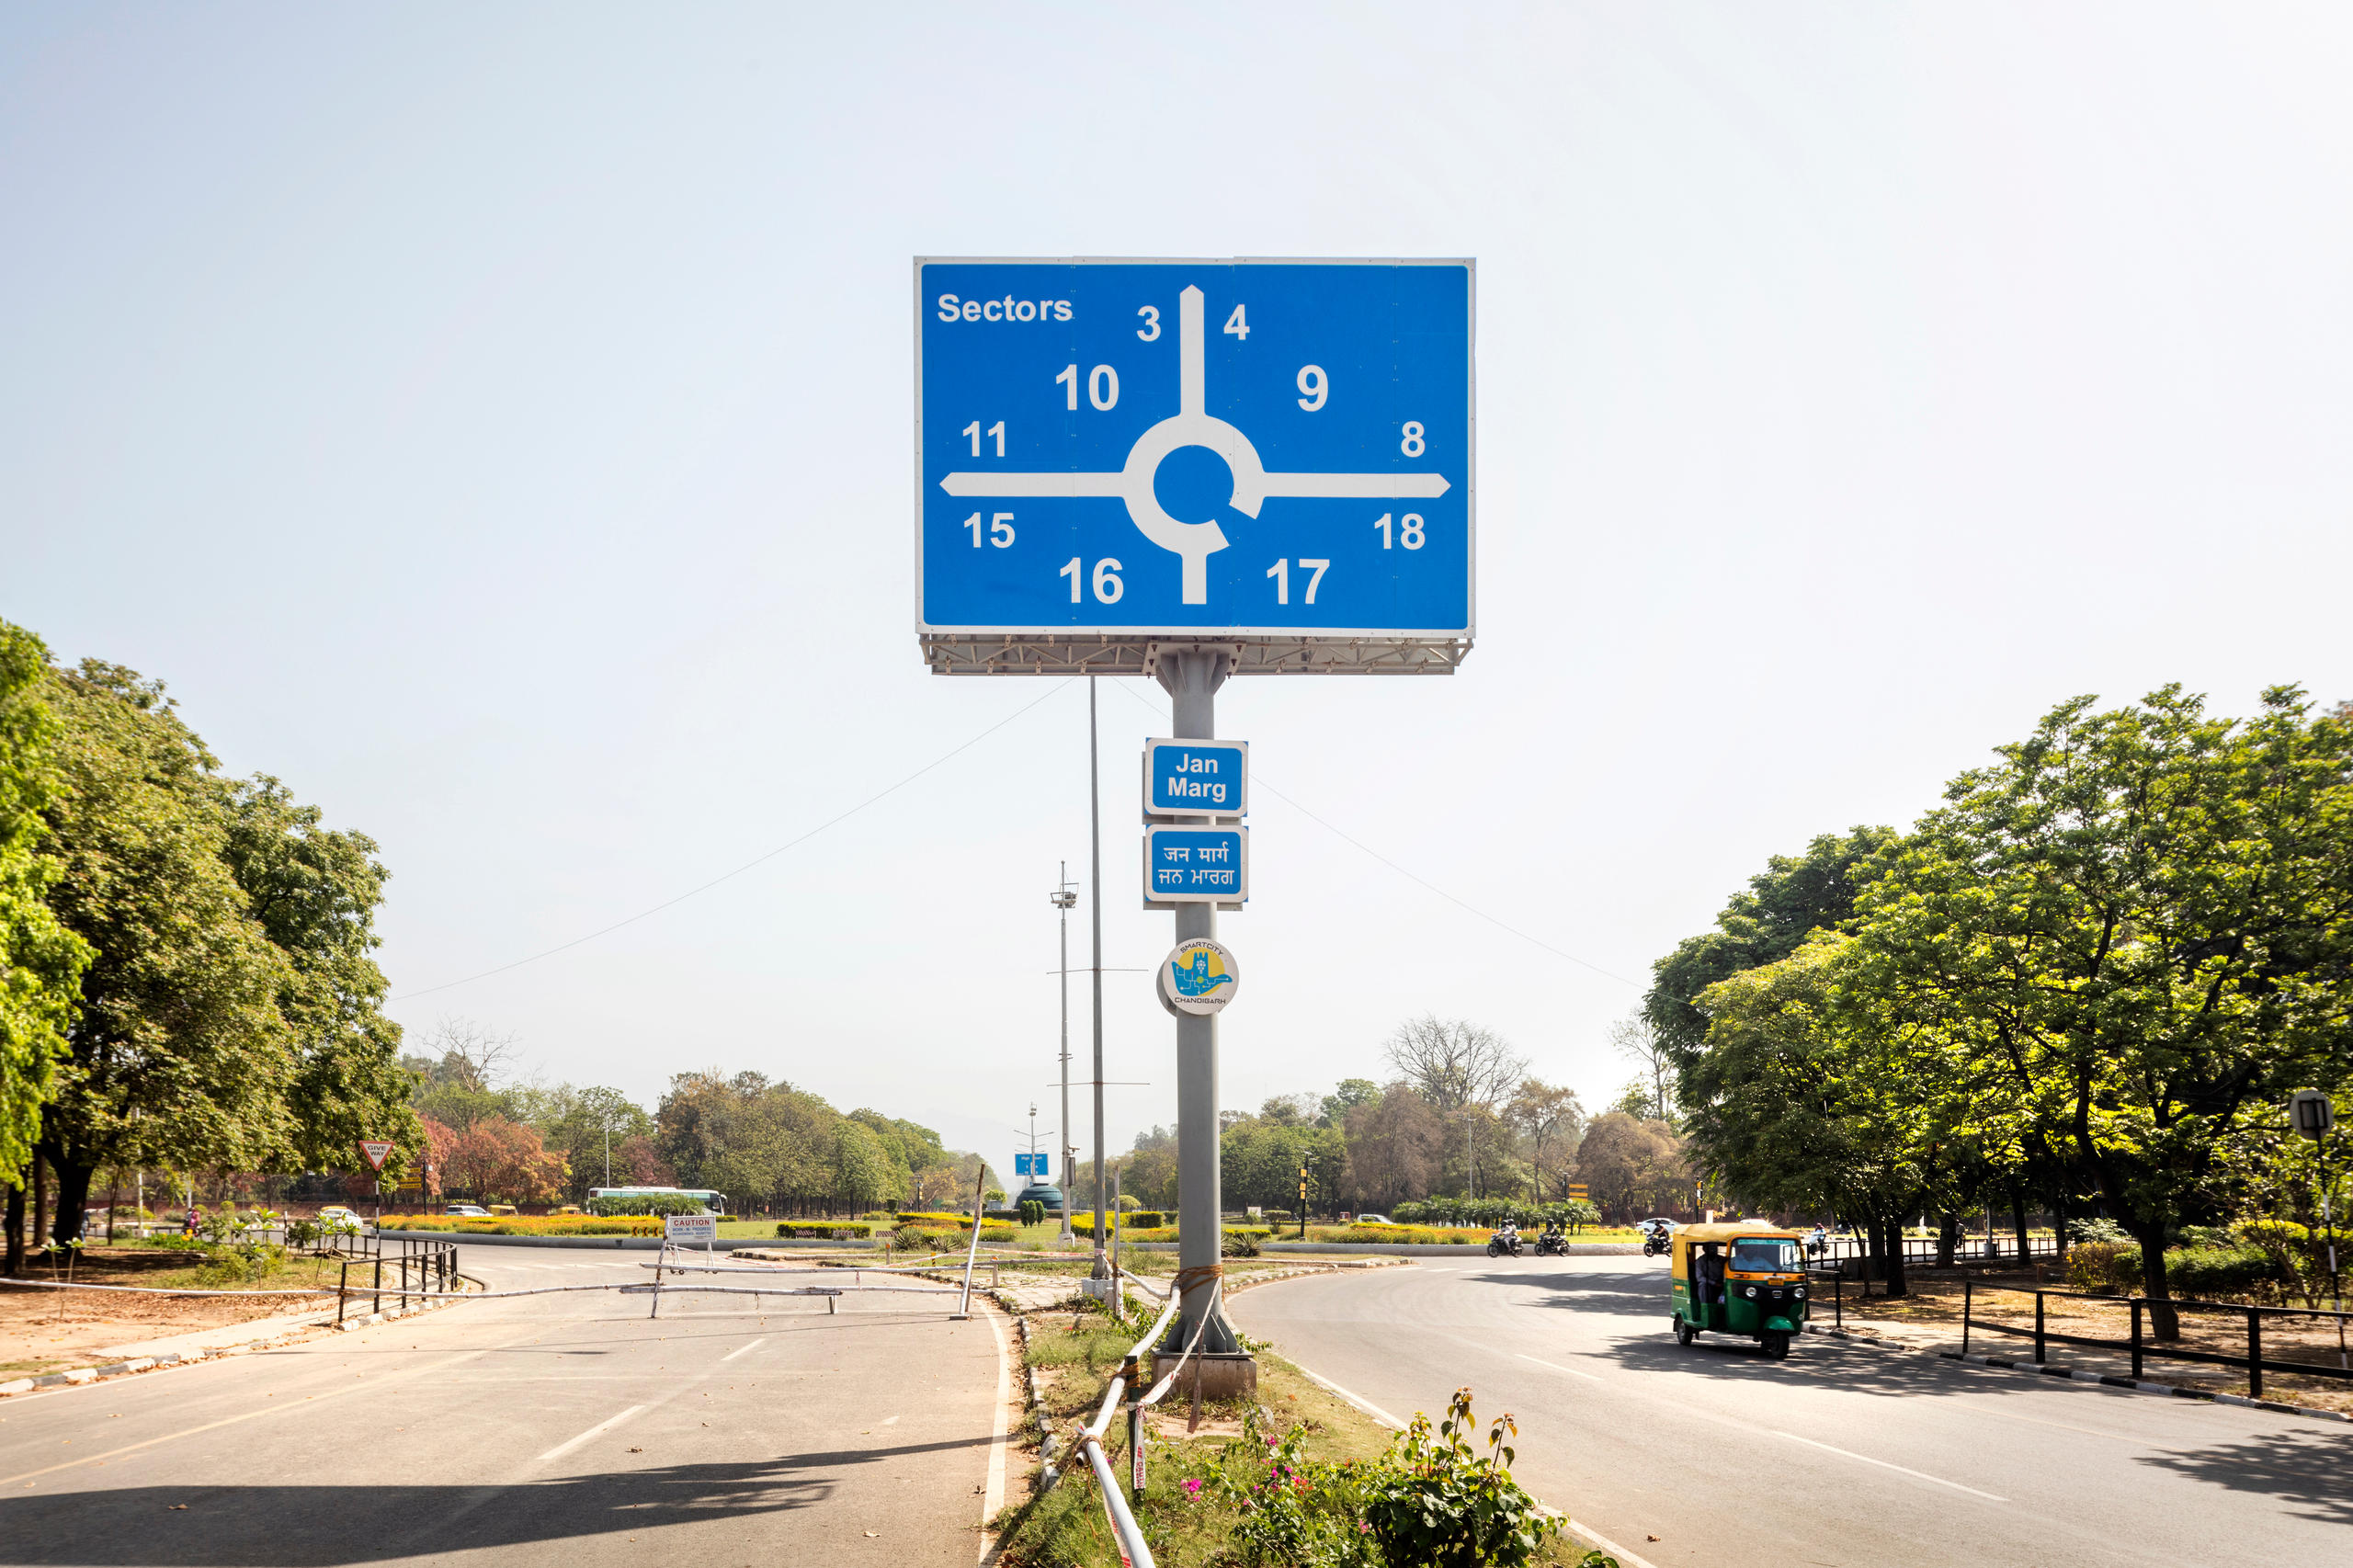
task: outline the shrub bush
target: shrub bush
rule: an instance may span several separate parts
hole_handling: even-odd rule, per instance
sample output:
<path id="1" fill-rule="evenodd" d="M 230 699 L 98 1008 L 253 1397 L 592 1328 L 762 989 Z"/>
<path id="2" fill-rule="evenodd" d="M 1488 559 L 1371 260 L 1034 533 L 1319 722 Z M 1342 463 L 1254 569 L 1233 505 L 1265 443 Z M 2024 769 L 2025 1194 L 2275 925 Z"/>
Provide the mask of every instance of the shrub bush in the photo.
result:
<path id="1" fill-rule="evenodd" d="M 2130 1244 L 2132 1238 L 2117 1221 L 2099 1218 L 2079 1218 L 2068 1221 L 2065 1228 L 2070 1243 Z"/>
<path id="2" fill-rule="evenodd" d="M 900 1211 L 892 1217 L 900 1225 L 915 1224 L 928 1227 L 970 1228 L 971 1216 L 945 1211 Z"/>
<path id="3" fill-rule="evenodd" d="M 1229 1228 L 1223 1233 L 1222 1240 L 1222 1256 L 1225 1257 L 1254 1257 L 1260 1255 L 1256 1236 L 1242 1228 Z M 1266 1233 L 1262 1231 L 1256 1235 L 1262 1235 Z"/>
<path id="4" fill-rule="evenodd" d="M 1021 1225 L 1033 1226 L 1045 1222 L 1046 1208 L 1041 1199 L 1024 1199 L 1017 1206 Z"/>
<path id="5" fill-rule="evenodd" d="M 872 1240 L 876 1226 L 865 1221 L 779 1221 L 775 1233 L 781 1238 L 819 1239 L 866 1241 Z"/>
<path id="6" fill-rule="evenodd" d="M 2138 1290 L 2141 1276 L 2140 1248 L 2131 1244 L 2095 1240 L 2078 1243 L 2067 1252 L 2068 1282 L 2078 1290 L 2106 1293 Z"/>
<path id="7" fill-rule="evenodd" d="M 2279 1277 L 2273 1259 L 2258 1247 L 2250 1246 L 2195 1247 L 2168 1250 L 2165 1259 L 2170 1290 L 2185 1296 L 2245 1295 Z"/>
<path id="8" fill-rule="evenodd" d="M 1509 1467 L 1517 1453 L 1504 1439 L 1518 1435 L 1508 1414 L 1491 1426 L 1486 1455 L 1475 1453 L 1469 1437 L 1475 1429 L 1470 1390 L 1458 1389 L 1435 1436 L 1427 1416 L 1419 1413 L 1365 1484 L 1364 1518 L 1387 1562 L 1445 1568 L 1471 1568 L 1481 1563 L 1524 1568 L 1561 1527 L 1511 1476 Z"/>

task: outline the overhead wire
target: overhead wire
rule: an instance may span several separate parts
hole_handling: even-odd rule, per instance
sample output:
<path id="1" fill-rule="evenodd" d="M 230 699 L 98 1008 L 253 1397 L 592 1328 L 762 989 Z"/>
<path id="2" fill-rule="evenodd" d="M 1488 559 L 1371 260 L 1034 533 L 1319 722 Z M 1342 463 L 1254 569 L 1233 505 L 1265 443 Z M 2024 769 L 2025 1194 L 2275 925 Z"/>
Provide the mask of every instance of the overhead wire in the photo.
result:
<path id="1" fill-rule="evenodd" d="M 777 847 L 679 894 L 592 932 L 532 955 L 463 978 L 406 993 L 390 999 L 400 1002 L 459 987 L 540 961 L 662 912 L 733 879 L 804 843 L 872 806 L 965 752 L 1072 686 L 1081 677 L 1073 676 L 889 786 Z"/>
<path id="2" fill-rule="evenodd" d="M 1644 984 L 1619 974 L 1535 937 L 1430 881 L 1356 838 L 1268 781 L 1262 772 L 1252 769 L 1251 784 L 1267 791 L 1349 845 L 1429 892 L 1534 947 L 1618 983 L 1641 990 Z M 1161 710 L 1129 687 L 1122 686 L 1119 688 L 1157 716 Z"/>

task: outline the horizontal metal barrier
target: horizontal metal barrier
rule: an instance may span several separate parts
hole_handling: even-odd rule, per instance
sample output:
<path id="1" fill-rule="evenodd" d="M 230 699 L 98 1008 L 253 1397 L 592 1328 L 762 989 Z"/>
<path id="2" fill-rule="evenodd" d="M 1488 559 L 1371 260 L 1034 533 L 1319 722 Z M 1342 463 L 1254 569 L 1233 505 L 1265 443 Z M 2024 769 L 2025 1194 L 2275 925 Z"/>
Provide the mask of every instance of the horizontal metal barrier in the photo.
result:
<path id="1" fill-rule="evenodd" d="M 2143 1296 L 2120 1297 L 2082 1292 L 1988 1287 L 1992 1290 L 2034 1296 L 2035 1323 L 2031 1329 L 1976 1319 L 1975 1281 L 1965 1280 L 1961 1353 L 1967 1355 L 1972 1334 L 1987 1332 L 2032 1340 L 2034 1363 L 2044 1364 L 2048 1346 L 2054 1343 L 2121 1352 L 2130 1356 L 2132 1379 L 2143 1377 L 2144 1360 L 2151 1358 L 2217 1365 L 2245 1369 L 2251 1396 L 2260 1397 L 2265 1370 L 2353 1381 L 2353 1359 L 2346 1350 L 2346 1334 L 2353 1313 L 2312 1308 L 2269 1307 L 2174 1298 L 2156 1302 Z M 2151 1339 L 2143 1331 L 2144 1314 L 2153 1306 L 2165 1306 L 2179 1312 L 2244 1314 L 2247 1348 L 2244 1355 L 2176 1347 L 2171 1342 Z M 2264 1353 L 2262 1329 L 2265 1318 L 2298 1318 L 2336 1324 L 2339 1335 L 2338 1365 L 2283 1359 Z M 2076 1335 L 2048 1327 L 2045 1300 L 2089 1301 L 2130 1309 L 2130 1337 L 2121 1340 Z"/>

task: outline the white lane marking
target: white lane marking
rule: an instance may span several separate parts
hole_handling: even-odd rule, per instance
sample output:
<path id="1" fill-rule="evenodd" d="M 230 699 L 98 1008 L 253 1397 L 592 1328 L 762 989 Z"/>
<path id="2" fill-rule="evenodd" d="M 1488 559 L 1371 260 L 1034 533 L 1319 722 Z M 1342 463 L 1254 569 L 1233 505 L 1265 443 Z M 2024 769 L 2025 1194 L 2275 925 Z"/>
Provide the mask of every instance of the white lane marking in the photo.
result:
<path id="1" fill-rule="evenodd" d="M 1389 1427 L 1401 1431 L 1405 1429 L 1405 1424 L 1378 1406 L 1294 1360 L 1292 1364 L 1312 1381 Z"/>
<path id="2" fill-rule="evenodd" d="M 990 1453 L 984 1481 L 980 1548 L 978 1561 L 984 1568 L 995 1560 L 999 1540 L 987 1525 L 1004 1508 L 1006 1463 L 1007 1409 L 1013 1395 L 1006 1336 L 999 1313 L 984 1309 L 982 1314 L 989 1324 L 995 1341 L 998 1370 L 996 1396 L 993 1405 Z"/>
<path id="3" fill-rule="evenodd" d="M 762 1336 L 748 1343 L 721 1358 L 722 1362 L 730 1361 L 756 1348 L 767 1342 L 767 1336 Z"/>
<path id="4" fill-rule="evenodd" d="M 1997 1503 L 2007 1502 L 2006 1498 L 1918 1471 L 1841 1449 L 1786 1431 L 1772 1429 L 1774 1435 L 1866 1463 L 1881 1467 Z"/>
<path id="5" fill-rule="evenodd" d="M 555 1460 L 621 1424 L 647 1408 L 644 1403 L 631 1406 L 529 1460 L 524 1468 L 530 1469 Z"/>
<path id="6" fill-rule="evenodd" d="M 1569 1530 L 1605 1553 L 1617 1559 L 1623 1568 L 1656 1568 L 1649 1561 L 1618 1544 L 1578 1520 L 1567 1515 L 1557 1515 L 1564 1523 Z"/>
<path id="7" fill-rule="evenodd" d="M 275 1404 L 40 1469 L 0 1478 L 0 1485 L 9 1485 L 61 1471 L 105 1461 L 118 1456 L 251 1420 L 307 1408 L 307 1404 L 361 1392 L 380 1392 L 389 1383 L 405 1381 L 491 1354 L 491 1348 L 511 1348 L 519 1339 L 501 1346 L 466 1352 L 427 1367 L 380 1376 L 373 1387 L 365 1382 L 335 1390 L 297 1402 Z M 190 1368 L 221 1364 L 210 1360 L 189 1364 Z"/>
<path id="8" fill-rule="evenodd" d="M 1519 1358 L 1552 1369 L 1598 1382 L 1605 1381 L 1596 1375 L 1563 1366 L 1534 1357 L 1520 1353 Z"/>

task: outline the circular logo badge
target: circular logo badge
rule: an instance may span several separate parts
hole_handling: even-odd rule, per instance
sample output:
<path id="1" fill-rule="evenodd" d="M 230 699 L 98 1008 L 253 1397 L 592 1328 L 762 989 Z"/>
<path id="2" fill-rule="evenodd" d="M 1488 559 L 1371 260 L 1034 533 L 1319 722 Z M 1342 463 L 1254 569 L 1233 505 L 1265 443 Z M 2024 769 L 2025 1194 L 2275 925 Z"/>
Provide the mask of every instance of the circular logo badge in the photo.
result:
<path id="1" fill-rule="evenodd" d="M 1160 968 L 1159 987 L 1164 1005 L 1175 1011 L 1199 1016 L 1217 1014 L 1228 1003 L 1238 987 L 1238 967 L 1232 952 L 1215 940 L 1196 937 L 1177 944 Z"/>

